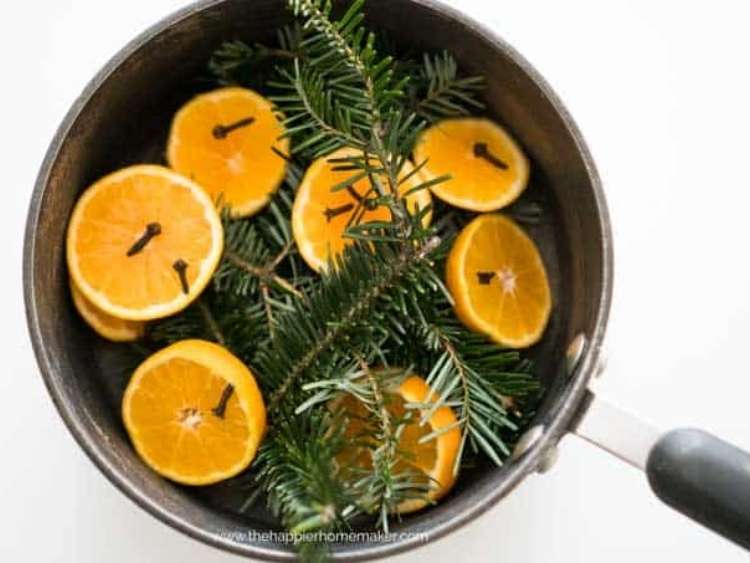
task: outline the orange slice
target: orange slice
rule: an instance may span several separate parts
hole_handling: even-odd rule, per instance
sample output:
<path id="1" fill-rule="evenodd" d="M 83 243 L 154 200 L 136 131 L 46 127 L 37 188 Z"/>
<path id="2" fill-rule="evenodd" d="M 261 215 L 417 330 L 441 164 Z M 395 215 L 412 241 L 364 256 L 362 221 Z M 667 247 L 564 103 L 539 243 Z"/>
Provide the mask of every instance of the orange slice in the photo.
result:
<path id="1" fill-rule="evenodd" d="M 531 345 L 540 340 L 548 321 L 551 310 L 551 293 L 543 261 L 534 243 L 511 219 L 499 214 L 485 214 L 476 218 L 464 228 L 457 238 L 449 254 L 446 269 L 446 282 L 455 302 L 455 313 L 469 328 L 484 333 L 503 346 L 519 348 Z"/>
<path id="2" fill-rule="evenodd" d="M 266 411 L 262 397 L 253 375 L 245 365 L 222 346 L 202 340 L 184 340 L 163 349 L 146 359 L 135 371 L 125 391 L 122 406 L 122 414 L 127 431 L 136 450 L 145 463 L 161 475 L 177 482 L 189 485 L 208 485 L 234 476 L 248 467 L 255 455 L 266 428 Z"/>
<path id="3" fill-rule="evenodd" d="M 422 170 L 428 180 L 448 173 L 452 178 L 432 186 L 431 190 L 436 197 L 456 207 L 481 212 L 497 210 L 514 201 L 526 187 L 529 175 L 529 165 L 527 159 L 517 144 L 503 128 L 488 119 L 476 118 L 459 118 L 440 121 L 422 133 L 415 146 L 414 157 L 416 163 L 426 162 Z"/>
<path id="4" fill-rule="evenodd" d="M 68 226 L 67 241 L 67 263 L 74 284 L 95 307 L 110 315 L 126 320 L 147 320 L 167 316 L 184 308 L 197 297 L 209 281 L 220 259 L 223 247 L 223 233 L 221 221 L 212 201 L 197 184 L 164 167 L 152 165 L 138 165 L 122 169 L 103 178 L 87 189 L 76 204 Z"/>
<path id="5" fill-rule="evenodd" d="M 356 172 L 333 169 L 343 165 L 328 160 L 349 157 L 362 156 L 362 152 L 352 148 L 343 148 L 314 161 L 306 171 L 295 198 L 292 214 L 292 226 L 294 237 L 303 258 L 315 271 L 324 271 L 329 261 L 342 252 L 346 245 L 351 244 L 352 240 L 342 236 L 356 213 L 360 223 L 391 221 L 391 211 L 385 206 L 368 207 L 366 202 L 377 196 L 368 178 L 360 179 L 345 189 L 331 192 L 331 188 L 354 176 Z M 408 161 L 402 169 L 399 193 L 407 197 L 407 208 L 412 212 L 426 208 L 432 202 L 429 190 L 425 189 L 406 194 L 423 182 L 421 171 L 409 176 L 415 168 Z M 424 218 L 425 225 L 429 224 L 432 216 L 428 213 Z M 388 184 L 383 180 L 383 186 Z"/>
<path id="6" fill-rule="evenodd" d="M 143 336 L 145 329 L 145 323 L 137 321 L 128 321 L 114 317 L 100 310 L 79 291 L 71 279 L 69 284 L 73 303 L 78 313 L 91 328 L 102 337 L 115 342 L 129 342 L 137 340 Z"/>
<path id="7" fill-rule="evenodd" d="M 167 159 L 172 168 L 202 185 L 215 201 L 219 199 L 230 208 L 233 215 L 242 217 L 252 215 L 265 206 L 285 176 L 286 162 L 272 151 L 272 146 L 284 154 L 288 154 L 289 142 L 287 138 L 280 138 L 284 130 L 269 101 L 251 90 L 237 87 L 227 87 L 197 96 L 182 107 L 173 120 L 168 142 Z"/>
<path id="8" fill-rule="evenodd" d="M 404 408 L 407 403 L 427 404 L 435 400 L 429 385 L 419 376 L 411 375 L 386 396 L 385 402 L 393 421 L 403 419 L 409 411 L 411 418 L 404 426 L 398 442 L 398 450 L 406 458 L 398 464 L 397 471 L 408 469 L 415 470 L 425 476 L 424 483 L 431 487 L 425 498 L 416 498 L 402 501 L 393 512 L 404 514 L 415 511 L 442 498 L 454 485 L 456 477 L 454 469 L 461 439 L 457 418 L 449 406 L 440 406 L 423 425 L 419 423 L 422 411 Z M 369 435 L 366 406 L 350 395 L 344 395 L 331 406 L 335 409 L 343 409 L 347 418 L 345 436 L 348 446 L 335 457 L 338 465 L 345 470 L 349 468 L 368 469 L 372 467 L 372 444 L 362 444 L 362 434 Z M 420 439 L 434 432 L 441 432 L 434 437 L 420 443 Z"/>

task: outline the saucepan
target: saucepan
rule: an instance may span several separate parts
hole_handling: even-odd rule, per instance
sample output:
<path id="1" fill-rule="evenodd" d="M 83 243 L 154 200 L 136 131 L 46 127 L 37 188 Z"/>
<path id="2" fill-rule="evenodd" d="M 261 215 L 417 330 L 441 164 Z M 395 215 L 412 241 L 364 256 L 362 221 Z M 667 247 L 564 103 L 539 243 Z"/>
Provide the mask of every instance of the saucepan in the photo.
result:
<path id="1" fill-rule="evenodd" d="M 613 275 L 612 238 L 604 193 L 591 156 L 575 123 L 551 88 L 526 60 L 492 32 L 458 12 L 430 0 L 376 0 L 366 6 L 370 25 L 388 34 L 397 44 L 422 49 L 450 49 L 468 73 L 486 76 L 485 100 L 488 114 L 508 128 L 520 142 L 534 165 L 528 195 L 538 201 L 542 217 L 528 228 L 543 253 L 554 296 L 554 311 L 544 340 L 531 351 L 547 392 L 510 460 L 502 468 L 489 464 L 468 468 L 453 491 L 439 504 L 396 523 L 388 542 L 340 542 L 331 547 L 334 558 L 356 560 L 386 556 L 439 537 L 472 520 L 508 494 L 530 474 L 548 469 L 553 464 L 561 437 L 573 431 L 644 471 L 655 493 L 669 505 L 741 545 L 750 549 L 750 455 L 698 429 L 681 429 L 665 433 L 652 428 L 595 396 L 589 385 L 601 367 L 601 351 L 612 293 Z M 128 44 L 94 77 L 67 114 L 46 155 L 31 200 L 25 240 L 24 279 L 28 326 L 40 369 L 54 403 L 78 443 L 112 483 L 151 514 L 184 533 L 219 548 L 256 558 L 293 560 L 293 548 L 246 532 L 277 530 L 275 519 L 259 507 L 242 512 L 231 487 L 184 488 L 159 478 L 141 462 L 130 445 L 118 415 L 121 395 L 137 356 L 126 348 L 97 339 L 77 318 L 69 298 L 64 246 L 66 223 L 79 193 L 95 179 L 125 164 L 162 161 L 169 120 L 179 106 L 206 85 L 201 82 L 210 53 L 224 40 L 266 41 L 290 17 L 282 0 L 209 0 L 196 3 L 163 20 Z"/>

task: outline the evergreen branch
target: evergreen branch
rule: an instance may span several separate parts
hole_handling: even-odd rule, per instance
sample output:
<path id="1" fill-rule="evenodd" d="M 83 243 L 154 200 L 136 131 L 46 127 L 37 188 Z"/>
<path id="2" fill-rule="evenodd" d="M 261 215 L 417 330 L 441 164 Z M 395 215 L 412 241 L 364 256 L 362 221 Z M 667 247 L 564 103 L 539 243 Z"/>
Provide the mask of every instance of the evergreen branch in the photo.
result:
<path id="1" fill-rule="evenodd" d="M 214 337 L 215 341 L 223 346 L 226 346 L 226 340 L 224 335 L 209 308 L 203 300 L 199 298 L 196 303 L 197 307 L 200 312 L 206 326 Z"/>
<path id="2" fill-rule="evenodd" d="M 310 530 L 331 530 L 346 524 L 344 519 L 356 512 L 356 504 L 339 478 L 334 458 L 342 446 L 341 425 L 332 423 L 330 415 L 321 410 L 301 416 L 276 420 L 273 438 L 264 441 L 255 464 L 259 469 L 257 479 L 267 494 L 269 507 L 292 533 L 303 533 Z"/>
<path id="3" fill-rule="evenodd" d="M 389 528 L 389 514 L 396 513 L 400 504 L 405 501 L 417 498 L 424 498 L 429 489 L 429 483 L 419 482 L 416 472 L 407 468 L 406 454 L 399 449 L 399 439 L 406 424 L 412 421 L 411 413 L 407 411 L 405 416 L 398 418 L 390 409 L 384 383 L 393 384 L 393 374 L 384 369 L 376 375 L 362 358 L 358 356 L 357 360 L 368 391 L 354 395 L 368 411 L 372 420 L 366 440 L 371 449 L 372 469 L 353 483 L 353 488 L 358 491 L 359 505 L 364 505 L 367 512 L 377 514 L 379 526 L 388 534 Z M 403 370 L 395 370 L 396 376 L 403 375 Z"/>
<path id="4" fill-rule="evenodd" d="M 484 110 L 484 104 L 477 100 L 475 96 L 484 88 L 484 77 L 458 77 L 458 66 L 454 58 L 448 52 L 444 51 L 431 57 L 428 53 L 423 55 L 423 64 L 419 80 L 423 85 L 417 96 L 421 99 L 416 100 L 415 107 L 417 113 L 429 121 L 435 121 L 443 118 L 465 116 L 470 114 L 470 110 Z"/>
<path id="5" fill-rule="evenodd" d="M 309 294 L 307 302 L 295 302 L 295 311 L 280 317 L 271 347 L 261 349 L 255 359 L 266 393 L 271 392 L 267 410 L 273 420 L 302 420 L 321 411 L 320 405 L 328 402 L 334 387 L 326 393 L 318 393 L 305 406 L 304 398 L 325 381 L 334 382 L 354 376 L 352 357 L 359 357 L 366 362 L 386 356 L 379 343 L 388 332 L 385 326 L 392 320 L 383 316 L 390 309 L 387 304 L 406 294 L 421 294 L 435 288 L 434 273 L 428 257 L 438 244 L 437 238 L 413 245 L 379 243 L 349 246 L 331 274 L 323 278 L 318 289 Z M 425 494 L 426 486 L 402 462 L 403 458 L 393 452 L 399 431 L 383 418 L 383 392 L 373 390 L 371 379 L 357 397 L 379 406 L 372 409 L 373 422 L 371 443 L 373 470 L 355 474 L 355 478 L 338 477 L 357 500 L 355 510 L 365 512 L 378 511 L 380 524 L 386 527 L 388 514 L 403 500 Z M 304 510 L 311 515 L 304 520 L 309 525 L 325 526 L 327 521 L 322 519 L 319 504 L 308 504 Z M 314 465 L 304 470 L 309 474 L 315 474 L 318 460 L 307 458 L 300 460 Z M 337 512 L 337 520 L 346 521 L 347 515 Z M 270 442 L 278 441 L 275 433 L 266 438 Z M 308 483 L 308 487 L 323 487 L 323 483 Z M 298 505 L 295 514 L 303 510 Z"/>
<path id="6" fill-rule="evenodd" d="M 148 325 L 148 339 L 160 345 L 166 345 L 174 343 L 184 339 L 193 338 L 209 340 L 214 340 L 213 335 L 207 325 L 198 307 L 197 303 L 193 303 L 179 314 L 173 316 L 158 320 Z M 198 300 L 206 298 L 202 296 Z"/>
<path id="7" fill-rule="evenodd" d="M 213 52 L 208 64 L 208 69 L 217 79 L 221 84 L 230 84 L 234 83 L 234 76 L 237 71 L 243 67 L 251 64 L 257 60 L 257 52 L 244 42 L 237 40 L 232 41 L 225 41 Z"/>
<path id="8" fill-rule="evenodd" d="M 471 436 L 480 441 L 483 445 L 489 442 L 480 434 L 484 426 L 477 422 L 479 398 L 475 396 L 477 389 L 472 387 L 472 379 L 476 376 L 460 356 L 451 340 L 436 329 L 440 344 L 444 351 L 444 355 L 439 358 L 427 379 L 433 393 L 442 395 L 435 400 L 435 407 L 425 412 L 422 419 L 427 419 L 437 407 L 450 402 L 459 412 L 459 421 L 461 429 L 461 436 L 459 451 L 453 470 L 456 475 L 460 466 L 467 439 Z M 499 465 L 503 465 L 499 455 L 509 455 L 509 451 L 504 443 L 496 443 L 497 448 L 491 447 L 486 448 L 487 455 Z M 498 404 L 489 400 L 489 407 L 506 422 L 504 402 L 508 399 L 503 396 Z M 440 382 L 441 377 L 448 381 Z M 494 436 L 488 439 L 493 442 Z M 458 386 L 454 383 L 458 379 Z M 498 455 L 497 449 L 501 450 Z"/>
<path id="9" fill-rule="evenodd" d="M 456 410 L 462 434 L 460 450 L 454 471 L 458 471 L 460 461 L 464 458 L 464 447 L 468 441 L 474 451 L 481 450 L 499 466 L 511 451 L 507 441 L 514 439 L 518 428 L 518 402 L 536 396 L 540 389 L 539 383 L 531 373 L 529 363 L 520 361 L 519 352 L 502 349 L 482 335 L 469 331 L 458 320 L 453 312 L 450 295 L 438 277 L 429 291 L 397 293 L 398 298 L 389 300 L 381 316 L 392 324 L 386 332 L 390 341 L 385 344 L 391 351 L 389 358 L 398 365 L 414 365 L 419 373 L 424 373 L 433 393 L 424 403 L 412 407 L 423 409 L 422 422 L 426 421 L 440 406 L 447 405 Z M 450 240 L 432 253 L 433 270 L 443 271 L 446 251 L 450 246 Z M 433 434 L 423 439 L 431 439 L 437 435 Z"/>
<path id="10" fill-rule="evenodd" d="M 274 350 L 269 354 L 262 354 L 259 361 L 266 377 L 273 380 L 273 391 L 268 401 L 269 412 L 273 412 L 284 399 L 289 391 L 320 358 L 327 351 L 361 320 L 388 291 L 402 283 L 417 270 L 425 267 L 424 260 L 440 242 L 437 238 L 424 242 L 420 247 L 406 246 L 394 249 L 382 243 L 376 248 L 355 244 L 347 249 L 335 268 L 322 282 L 320 288 L 309 296 L 306 303 L 297 302 L 295 312 L 285 315 L 283 331 L 275 340 Z"/>
<path id="11" fill-rule="evenodd" d="M 164 345 L 191 338 L 214 341 L 226 347 L 247 364 L 251 364 L 257 350 L 268 337 L 263 319 L 263 309 L 258 303 L 248 302 L 230 294 L 217 292 L 209 287 L 197 300 L 181 313 L 155 322 L 149 328 L 149 339 L 158 344 Z"/>
<path id="12" fill-rule="evenodd" d="M 261 267 L 256 266 L 245 260 L 237 254 L 227 249 L 224 255 L 225 259 L 251 276 L 257 278 L 262 286 L 269 284 L 273 284 L 278 286 L 289 293 L 299 298 L 303 296 L 301 292 L 283 278 L 274 272 L 275 267 L 273 261 Z"/>
<path id="13" fill-rule="evenodd" d="M 407 212 L 398 192 L 398 175 L 401 169 L 402 141 L 398 136 L 412 120 L 393 105 L 403 97 L 405 82 L 394 83 L 393 59 L 387 56 L 379 57 L 374 48 L 375 36 L 362 27 L 364 0 L 355 0 L 340 20 L 334 22 L 331 18 L 332 4 L 326 0 L 288 0 L 294 14 L 305 18 L 304 29 L 311 29 L 315 32 L 302 43 L 308 55 L 306 62 L 306 78 L 295 60 L 295 76 L 291 80 L 296 96 L 276 99 L 291 104 L 287 111 L 302 107 L 309 119 L 301 124 L 299 109 L 287 119 L 287 124 L 296 127 L 291 131 L 305 131 L 314 126 L 318 133 L 311 135 L 296 150 L 301 150 L 317 145 L 316 154 L 346 144 L 363 149 L 365 166 L 369 165 L 369 151 L 377 158 L 383 170 L 394 204 L 391 210 L 397 223 L 405 230 Z"/>
<path id="14" fill-rule="evenodd" d="M 301 27 L 297 21 L 296 21 L 289 25 L 286 25 L 277 30 L 277 38 L 279 46 L 282 50 L 297 57 L 301 57 L 301 44 L 303 39 L 303 35 Z"/>
<path id="15" fill-rule="evenodd" d="M 398 496 L 394 486 L 395 482 L 394 476 L 397 459 L 398 439 L 392 416 L 387 407 L 385 399 L 385 393 L 379 381 L 363 358 L 357 355 L 357 360 L 370 391 L 372 403 L 362 402 L 374 416 L 377 426 L 377 430 L 374 437 L 373 468 L 371 475 L 376 475 L 377 483 L 368 483 L 366 490 L 369 496 L 374 497 L 372 504 L 379 507 L 380 523 L 384 530 L 388 532 L 388 514 L 398 505 L 393 501 Z"/>
<path id="16" fill-rule="evenodd" d="M 347 452 L 354 451 L 358 459 L 360 451 L 365 451 L 372 464 L 365 467 L 345 465 L 342 469 L 360 509 L 365 513 L 377 515 L 379 526 L 387 532 L 389 524 L 389 515 L 398 512 L 398 507 L 403 502 L 416 499 L 425 500 L 431 484 L 425 476 L 411 468 L 410 463 L 413 459 L 413 453 L 403 451 L 400 447 L 400 440 L 407 424 L 415 423 L 415 414 L 413 410 L 406 410 L 399 404 L 400 398 L 394 391 L 411 370 L 402 368 L 380 368 L 373 370 L 362 356 L 355 352 L 356 362 L 350 370 L 334 374 L 331 379 L 314 381 L 305 385 L 304 389 L 315 393 L 294 412 L 298 415 L 307 412 L 319 405 L 324 405 L 343 418 L 343 426 L 348 429 L 353 423 L 357 430 L 355 434 L 347 436 Z"/>
<path id="17" fill-rule="evenodd" d="M 228 85 L 250 83 L 256 86 L 253 74 L 264 74 L 263 69 L 273 62 L 290 62 L 299 56 L 299 45 L 301 41 L 301 30 L 298 24 L 281 28 L 277 33 L 279 47 L 271 47 L 258 43 L 251 46 L 240 40 L 232 40 L 223 42 L 218 48 L 214 50 L 208 64 L 208 70 L 221 85 Z"/>
<path id="18" fill-rule="evenodd" d="M 483 336 L 467 330 L 457 322 L 451 312 L 438 310 L 426 313 L 420 328 L 420 341 L 424 342 L 431 351 L 438 354 L 426 379 L 437 398 L 423 415 L 424 421 L 440 406 L 449 405 L 457 412 L 462 433 L 458 458 L 453 472 L 458 471 L 467 441 L 470 441 L 474 450 L 481 450 L 499 466 L 510 453 L 510 448 L 502 435 L 511 436 L 519 429 L 508 410 L 514 408 L 516 398 L 524 398 L 539 392 L 539 383 L 528 371 L 528 366 L 520 363 L 518 352 L 502 350 Z"/>
<path id="19" fill-rule="evenodd" d="M 332 4 L 327 0 L 288 0 L 296 14 L 302 14 L 308 18 L 305 25 L 316 29 L 321 35 L 326 55 L 332 52 L 330 48 L 339 53 L 343 62 L 348 65 L 364 86 L 366 108 L 370 118 L 370 128 L 376 141 L 380 138 L 382 127 L 381 109 L 375 86 L 375 79 L 387 70 L 391 63 L 390 56 L 378 61 L 374 48 L 375 35 L 371 33 L 367 34 L 367 39 L 363 41 L 364 28 L 358 26 L 364 18 L 361 12 L 365 0 L 354 0 L 341 20 L 335 23 L 330 19 Z"/>
<path id="20" fill-rule="evenodd" d="M 300 271 L 301 267 L 293 252 L 294 243 L 288 219 L 292 203 L 285 191 L 280 191 L 271 202 L 267 210 L 253 221 L 230 218 L 227 212 L 224 217 L 225 249 L 222 261 L 214 276 L 214 282 L 219 291 L 228 291 L 242 297 L 258 295 L 265 286 L 278 289 L 295 298 L 302 298 L 303 294 L 295 285 Z M 288 263 L 288 269 L 292 275 L 292 282 L 278 272 L 285 264 L 281 263 Z"/>
<path id="21" fill-rule="evenodd" d="M 214 277 L 214 284 L 220 291 L 233 293 L 239 297 L 255 299 L 262 308 L 264 315 L 264 323 L 267 328 L 268 336 L 272 338 L 275 334 L 276 316 L 278 312 L 289 309 L 291 300 L 304 298 L 304 293 L 293 284 L 299 280 L 299 271 L 301 266 L 292 254 L 294 243 L 289 230 L 287 215 L 277 208 L 274 201 L 264 216 L 254 221 L 225 219 L 225 249 L 222 261 Z M 290 273 L 293 281 L 289 281 L 278 272 L 283 268 Z M 271 289 L 280 291 L 282 299 L 275 299 Z M 274 256 L 271 251 L 272 247 L 279 248 Z"/>
<path id="22" fill-rule="evenodd" d="M 256 294 L 259 289 L 259 284 L 263 277 L 263 267 L 270 259 L 270 252 L 267 245 L 260 234 L 254 222 L 242 220 L 232 220 L 225 216 L 224 224 L 225 242 L 225 248 L 222 260 L 213 278 L 214 284 L 218 291 L 231 293 L 243 297 Z"/>
<path id="23" fill-rule="evenodd" d="M 231 299 L 221 300 L 211 309 L 226 339 L 226 347 L 246 364 L 251 367 L 258 350 L 264 346 L 269 338 L 268 329 L 263 321 L 263 310 L 260 304 L 254 301 L 238 300 Z"/>
<path id="24" fill-rule="evenodd" d="M 472 405 L 467 372 L 452 343 L 444 336 L 441 333 L 438 338 L 444 349 L 446 354 L 445 359 L 450 362 L 460 382 L 462 409 L 460 421 L 461 427 L 461 438 L 458 453 L 453 469 L 454 476 L 458 473 L 466 442 L 470 428 L 469 422 L 472 417 Z M 435 393 L 435 389 L 431 387 L 431 393 Z M 440 359 L 436 365 L 437 366 L 441 365 Z M 439 404 L 442 401 L 434 401 Z"/>
<path id="25" fill-rule="evenodd" d="M 296 134 L 303 133 L 308 136 L 303 140 L 291 144 L 293 153 L 307 153 L 311 159 L 324 155 L 344 145 L 363 149 L 367 144 L 358 128 L 352 126 L 351 118 L 342 111 L 334 98 L 327 93 L 325 78 L 314 69 L 308 68 L 302 70 L 299 60 L 295 60 L 292 71 L 284 70 L 280 71 L 281 75 L 287 82 L 272 83 L 282 93 L 271 98 L 286 116 L 285 123 L 285 136 L 292 137 Z"/>

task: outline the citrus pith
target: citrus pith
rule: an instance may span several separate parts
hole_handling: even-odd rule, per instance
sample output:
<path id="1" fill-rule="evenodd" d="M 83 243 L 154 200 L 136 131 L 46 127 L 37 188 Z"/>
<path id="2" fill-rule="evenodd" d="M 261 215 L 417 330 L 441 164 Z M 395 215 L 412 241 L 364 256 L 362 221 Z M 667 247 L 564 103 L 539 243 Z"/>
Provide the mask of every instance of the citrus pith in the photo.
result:
<path id="1" fill-rule="evenodd" d="M 423 172 L 426 180 L 449 174 L 451 179 L 432 185 L 431 191 L 438 198 L 454 206 L 473 211 L 482 212 L 497 210 L 513 202 L 526 188 L 529 175 L 528 160 L 512 137 L 499 125 L 487 119 L 479 118 L 456 118 L 441 121 L 430 127 L 420 135 L 414 150 L 414 159 L 417 164 L 424 163 Z"/>
<path id="2" fill-rule="evenodd" d="M 87 189 L 77 202 L 68 226 L 67 241 L 67 261 L 70 274 L 76 286 L 88 300 L 105 313 L 125 320 L 148 320 L 163 317 L 181 310 L 191 303 L 208 283 L 220 259 L 223 247 L 223 232 L 221 221 L 212 201 L 197 184 L 167 168 L 154 165 L 137 165 L 125 168 L 104 177 Z"/>
<path id="3" fill-rule="evenodd" d="M 266 205 L 285 176 L 286 163 L 282 155 L 288 154 L 289 142 L 283 135 L 284 129 L 270 101 L 248 88 L 226 87 L 197 96 L 182 107 L 174 117 L 168 141 L 167 158 L 170 166 L 180 173 L 194 180 L 204 188 L 214 200 L 228 206 L 234 216 L 244 217 L 254 214 Z"/>
<path id="4" fill-rule="evenodd" d="M 232 477 L 247 468 L 255 455 L 266 428 L 266 412 L 262 397 L 253 375 L 245 365 L 222 346 L 202 340 L 183 340 L 157 352 L 145 360 L 135 371 L 125 391 L 122 406 L 123 420 L 134 447 L 145 462 L 158 473 L 177 482 L 190 485 L 206 485 Z"/>
<path id="5" fill-rule="evenodd" d="M 514 348 L 530 346 L 540 339 L 548 322 L 552 305 L 551 292 L 543 261 L 533 241 L 514 221 L 500 214 L 484 214 L 476 218 L 464 228 L 457 238 L 450 252 L 446 267 L 446 282 L 455 302 L 456 315 L 471 329 L 484 333 L 501 345 Z"/>

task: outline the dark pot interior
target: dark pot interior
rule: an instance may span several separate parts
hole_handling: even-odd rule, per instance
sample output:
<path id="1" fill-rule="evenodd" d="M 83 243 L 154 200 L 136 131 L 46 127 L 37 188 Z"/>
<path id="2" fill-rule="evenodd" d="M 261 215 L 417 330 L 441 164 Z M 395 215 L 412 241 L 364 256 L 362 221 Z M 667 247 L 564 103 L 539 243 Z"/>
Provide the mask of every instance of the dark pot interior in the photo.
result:
<path id="1" fill-rule="evenodd" d="M 69 298 L 64 255 L 65 231 L 69 214 L 80 192 L 100 176 L 130 163 L 163 161 L 167 129 L 175 110 L 195 93 L 215 86 L 207 80 L 206 64 L 210 54 L 223 40 L 273 41 L 273 30 L 289 19 L 282 0 L 227 0 L 199 3 L 160 23 L 124 49 L 92 82 L 68 115 L 51 147 L 40 175 L 30 210 L 25 253 L 25 286 L 31 334 L 43 374 L 61 414 L 84 449 L 118 487 L 160 518 L 198 538 L 248 555 L 284 557 L 289 548 L 228 537 L 233 532 L 275 528 L 275 520 L 260 507 L 243 514 L 239 509 L 248 491 L 247 478 L 203 489 L 182 488 L 160 478 L 145 467 L 130 446 L 119 416 L 121 394 L 139 355 L 126 346 L 108 343 L 96 337 L 76 315 Z M 542 202 L 542 222 L 527 228 L 541 247 L 554 289 L 555 309 L 545 340 L 532 351 L 548 391 L 536 421 L 545 425 L 546 435 L 529 455 L 502 468 L 483 464 L 466 472 L 450 496 L 435 507 L 404 519 L 395 529 L 408 532 L 427 531 L 433 538 L 477 515 L 510 490 L 535 464 L 540 453 L 564 432 L 582 393 L 600 341 L 609 304 L 611 259 L 606 212 L 595 172 L 578 133 L 554 95 L 521 57 L 476 24 L 428 1 L 382 0 L 370 3 L 368 15 L 372 27 L 386 31 L 400 48 L 450 49 L 467 72 L 485 75 L 487 113 L 508 127 L 533 161 L 531 184 L 523 199 Z M 583 331 L 592 342 L 578 378 L 568 379 L 564 373 L 564 352 L 572 337 Z M 344 544 L 336 547 L 337 554 L 363 557 L 381 554 L 410 545 L 408 541 L 390 545 Z"/>

